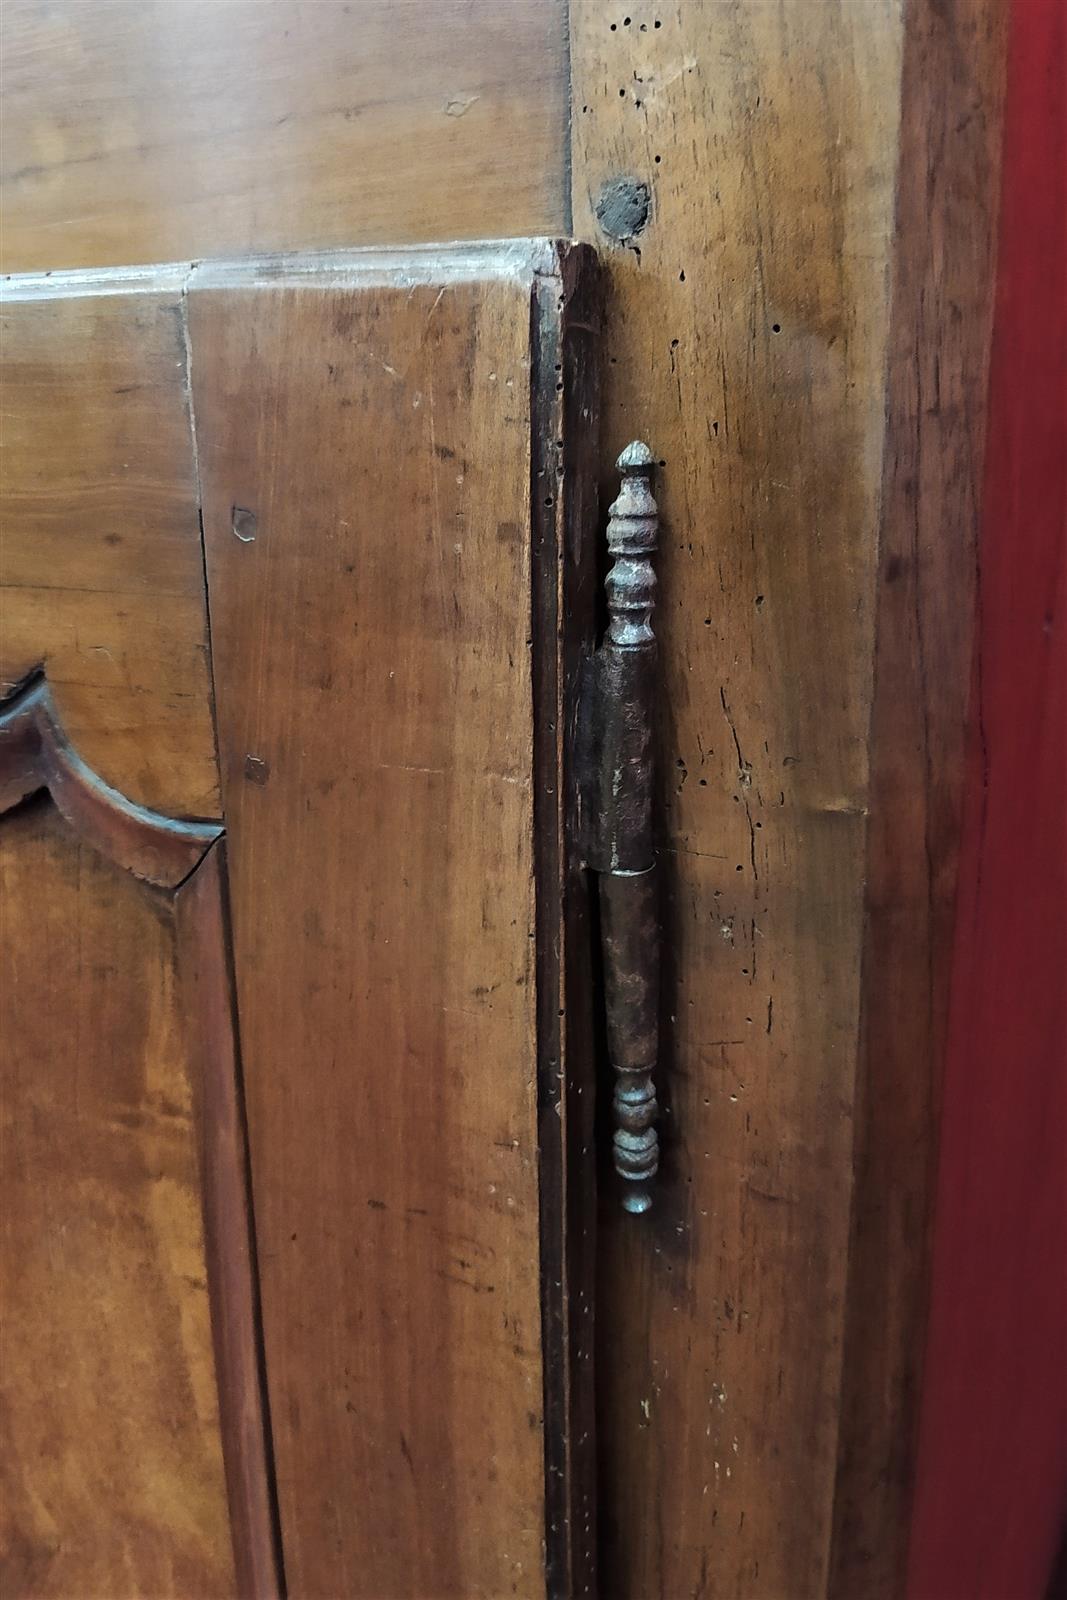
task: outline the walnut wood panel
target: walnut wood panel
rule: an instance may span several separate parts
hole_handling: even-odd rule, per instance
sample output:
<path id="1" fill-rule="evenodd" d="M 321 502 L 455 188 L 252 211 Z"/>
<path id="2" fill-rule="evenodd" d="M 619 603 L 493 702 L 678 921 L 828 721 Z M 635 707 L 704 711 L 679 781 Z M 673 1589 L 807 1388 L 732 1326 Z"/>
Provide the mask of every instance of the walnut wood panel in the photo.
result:
<path id="1" fill-rule="evenodd" d="M 566 27 L 562 0 L 158 0 L 6 1 L 2 22 L 4 260 L 6 271 L 120 264 L 242 252 L 552 232 L 565 227 Z"/>
<path id="2" fill-rule="evenodd" d="M 177 816 L 217 816 L 218 792 L 211 710 L 197 485 L 190 423 L 182 316 L 183 270 L 11 279 L 3 285 L 3 426 L 0 453 L 0 689 L 5 694 L 43 665 L 65 730 L 81 756 L 104 781 L 135 802 Z"/>
<path id="3" fill-rule="evenodd" d="M 645 437 L 664 461 L 655 486 L 663 517 L 657 614 L 664 673 L 661 769 L 665 777 L 666 1057 L 659 1072 L 664 1152 L 655 1209 L 642 1221 L 602 1209 L 598 1316 L 604 1584 L 612 1596 L 810 1597 L 826 1592 L 834 1491 L 851 1182 L 853 1102 L 859 1017 L 874 592 L 900 51 L 898 8 L 775 3 L 608 6 L 584 0 L 573 5 L 575 227 L 596 233 L 610 254 L 604 439 Z M 648 219 L 615 203 L 620 178 L 646 186 Z"/>
<path id="4" fill-rule="evenodd" d="M 198 271 L 189 296 L 219 719 L 268 1374 L 287 1577 L 291 1594 L 434 1597 L 545 1593 L 545 1455 L 540 1273 L 533 744 L 531 482 L 554 505 L 557 475 L 533 446 L 531 302 L 542 276 L 554 315 L 567 299 L 552 249 L 528 247 L 278 262 Z M 553 545 L 543 558 L 555 586 L 560 573 Z"/>
<path id="5" fill-rule="evenodd" d="M 5 976 L 2 997 L 3 1254 L 3 1586 L 5 1593 L 53 1597 L 219 1596 L 235 1593 L 211 1328 L 194 1120 L 194 1072 L 179 998 L 173 925 L 167 900 L 76 839 L 48 801 L 37 798 L 0 820 L 0 918 Z"/>
<path id="6" fill-rule="evenodd" d="M 988 330 L 988 194 L 996 48 L 988 6 L 917 6 L 877 2 L 850 9 L 806 3 L 613 8 L 585 0 L 572 7 L 575 221 L 610 253 L 605 439 L 647 436 L 664 459 L 657 490 L 667 523 L 661 569 L 669 957 L 662 1197 L 646 1228 L 604 1212 L 598 1316 L 605 1585 L 619 1596 L 880 1596 L 901 1579 L 899 1440 L 909 1438 L 924 1273 L 923 1190 L 936 1132 L 928 1117 L 938 1074 L 937 1027 L 924 1020 L 954 893 L 954 831 L 971 622 L 973 507 Z M 923 596 L 916 613 L 887 588 L 913 567 Z M 904 1012 L 915 1051 L 886 1039 Z M 854 1159 L 862 1163 L 855 1232 L 850 1230 Z"/>

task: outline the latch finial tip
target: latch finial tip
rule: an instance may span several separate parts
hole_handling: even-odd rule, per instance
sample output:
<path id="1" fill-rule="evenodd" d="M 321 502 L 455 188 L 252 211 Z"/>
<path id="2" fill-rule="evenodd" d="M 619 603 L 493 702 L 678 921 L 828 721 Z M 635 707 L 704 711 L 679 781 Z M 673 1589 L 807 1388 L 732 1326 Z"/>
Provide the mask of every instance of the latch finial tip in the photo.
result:
<path id="1" fill-rule="evenodd" d="M 652 452 L 646 444 L 640 441 L 632 441 L 622 452 L 618 457 L 616 465 L 618 470 L 623 473 L 637 471 L 649 471 L 656 465 L 655 458 Z"/>

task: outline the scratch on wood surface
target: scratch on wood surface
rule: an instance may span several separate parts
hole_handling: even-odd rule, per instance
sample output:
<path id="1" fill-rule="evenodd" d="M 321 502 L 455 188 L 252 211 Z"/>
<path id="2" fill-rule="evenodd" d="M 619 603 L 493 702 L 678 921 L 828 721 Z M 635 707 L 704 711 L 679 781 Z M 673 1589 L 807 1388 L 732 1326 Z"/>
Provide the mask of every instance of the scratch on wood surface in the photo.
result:
<path id="1" fill-rule="evenodd" d="M 477 94 L 453 96 L 447 100 L 444 108 L 445 114 L 451 117 L 462 117 L 481 96 Z"/>
<path id="2" fill-rule="evenodd" d="M 667 88 L 686 73 L 695 69 L 698 64 L 698 57 L 688 54 L 680 61 L 665 69 L 659 74 L 651 75 L 644 80 L 644 96 L 646 100 L 655 94 Z"/>

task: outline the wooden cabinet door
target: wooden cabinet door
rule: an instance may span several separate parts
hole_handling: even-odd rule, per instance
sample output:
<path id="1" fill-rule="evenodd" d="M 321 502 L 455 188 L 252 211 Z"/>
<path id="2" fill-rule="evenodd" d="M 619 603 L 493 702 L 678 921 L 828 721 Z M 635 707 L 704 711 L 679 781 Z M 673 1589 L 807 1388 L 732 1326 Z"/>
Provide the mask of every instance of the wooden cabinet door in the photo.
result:
<path id="1" fill-rule="evenodd" d="M 574 692 L 591 621 L 594 297 L 587 252 L 546 243 L 16 280 L 7 308 L 8 497 L 3 600 L 5 704 L 0 731 L 4 911 L 3 1156 L 7 1570 L 13 1593 L 58 1595 L 221 1594 L 394 1597 L 577 1593 L 593 1583 L 588 1256 L 590 1114 L 586 890 L 569 844 Z"/>

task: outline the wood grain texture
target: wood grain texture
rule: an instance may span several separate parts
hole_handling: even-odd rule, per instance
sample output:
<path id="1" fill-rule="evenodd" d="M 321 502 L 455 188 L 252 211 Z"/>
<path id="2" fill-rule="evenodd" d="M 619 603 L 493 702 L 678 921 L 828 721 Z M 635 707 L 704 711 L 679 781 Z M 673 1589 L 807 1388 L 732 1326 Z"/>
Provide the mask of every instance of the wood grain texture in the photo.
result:
<path id="1" fill-rule="evenodd" d="M 2 1070 L 3 1310 L 2 1588 L 6 1594 L 123 1600 L 137 1596 L 233 1595 L 234 1579 L 213 1358 L 194 1113 L 194 1067 L 179 997 L 173 922 L 168 901 L 79 842 L 51 805 L 41 798 L 10 812 L 0 824 L 0 939 L 4 960 Z"/>
<path id="2" fill-rule="evenodd" d="M 545 1499 L 538 1202 L 531 644 L 531 298 L 539 253 L 515 249 L 267 263 L 197 273 L 189 297 L 240 1009 L 269 1380 L 286 1569 L 292 1594 L 467 1597 L 544 1594 Z"/>
<path id="3" fill-rule="evenodd" d="M 603 1465 L 607 1581 L 619 1595 L 892 1596 L 902 1583 L 928 1253 L 926 1231 L 955 882 L 992 271 L 1001 34 L 998 6 L 873 3 L 849 10 L 810 4 L 613 9 L 583 0 L 573 8 L 576 220 L 611 249 L 607 438 L 647 435 L 665 459 L 658 490 L 668 526 L 662 572 L 669 934 L 666 1201 L 644 1235 L 609 1217 L 600 1291 Z"/>
<path id="4" fill-rule="evenodd" d="M 621 441 L 644 437 L 663 460 L 655 491 L 663 513 L 658 618 L 664 677 L 661 735 L 666 880 L 665 1056 L 659 1072 L 664 1152 L 654 1211 L 641 1220 L 602 1207 L 598 1361 L 604 1591 L 620 1597 L 737 1596 L 800 1600 L 826 1593 L 834 1502 L 859 1021 L 874 608 L 900 73 L 900 13 L 893 2 L 846 8 L 800 0 L 617 6 L 578 0 L 572 6 L 575 225 L 610 252 L 603 468 Z M 646 188 L 648 221 L 635 235 L 642 207 L 603 203 L 604 188 L 626 178 Z"/>
<path id="5" fill-rule="evenodd" d="M 903 64 L 902 109 L 887 395 L 887 427 L 878 565 L 875 681 L 870 733 L 870 824 L 867 844 L 863 1006 L 857 1090 L 855 1173 L 831 1593 L 839 1600 L 890 1600 L 903 1592 L 916 1455 L 931 1256 L 930 1223 L 939 1141 L 942 1081 L 954 936 L 976 606 L 990 352 L 994 298 L 1007 12 L 1000 0 L 919 0 L 908 7 Z"/>
<path id="6" fill-rule="evenodd" d="M 153 272 L 10 279 L 3 285 L 3 427 L 0 451 L 0 689 L 4 695 L 43 666 L 63 727 L 81 756 L 104 781 L 134 802 L 177 817 L 217 816 L 218 792 L 211 710 L 205 601 L 182 314 L 183 268 Z"/>
<path id="7" fill-rule="evenodd" d="M 262 251 L 555 232 L 566 227 L 566 21 L 562 0 L 155 0 L 6 1 L 2 22 L 4 261 L 7 271 L 116 264 Z"/>

